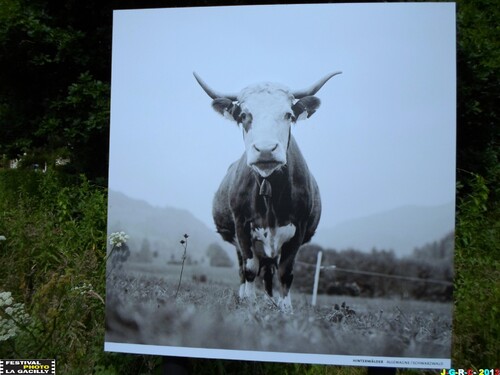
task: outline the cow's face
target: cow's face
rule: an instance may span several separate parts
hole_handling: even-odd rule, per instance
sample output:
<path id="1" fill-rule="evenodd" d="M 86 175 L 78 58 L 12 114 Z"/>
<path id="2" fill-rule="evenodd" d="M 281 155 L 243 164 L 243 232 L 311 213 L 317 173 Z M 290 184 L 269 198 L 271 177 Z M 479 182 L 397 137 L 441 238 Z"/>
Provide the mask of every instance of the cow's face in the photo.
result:
<path id="1" fill-rule="evenodd" d="M 239 97 L 240 114 L 235 120 L 241 125 L 246 151 L 247 165 L 263 177 L 267 177 L 275 171 L 285 165 L 287 161 L 286 156 L 290 134 L 291 125 L 295 120 L 291 107 L 293 98 L 287 91 L 269 86 L 265 87 L 259 86 L 250 87 L 242 91 Z"/>
<path id="2" fill-rule="evenodd" d="M 212 105 L 218 112 L 235 121 L 241 126 L 246 150 L 247 165 L 260 175 L 265 178 L 286 165 L 287 161 L 287 151 L 290 139 L 291 125 L 300 119 L 310 116 L 319 106 L 319 99 L 309 96 L 297 101 L 287 88 L 273 84 L 266 83 L 248 87 L 239 94 L 236 102 L 223 98 L 218 98 L 214 100 Z"/>
<path id="3" fill-rule="evenodd" d="M 320 100 L 313 95 L 332 77 L 341 72 L 336 72 L 328 75 L 306 90 L 292 92 L 285 87 L 275 84 L 267 83 L 250 86 L 241 91 L 240 95 L 230 95 L 218 93 L 212 89 L 198 76 L 194 74 L 197 81 L 205 91 L 213 100 L 212 105 L 215 110 L 226 117 L 237 122 L 242 128 L 246 151 L 247 164 L 260 175 L 265 178 L 286 165 L 287 161 L 287 150 L 289 145 L 291 125 L 297 121 L 311 116 L 320 105 Z"/>

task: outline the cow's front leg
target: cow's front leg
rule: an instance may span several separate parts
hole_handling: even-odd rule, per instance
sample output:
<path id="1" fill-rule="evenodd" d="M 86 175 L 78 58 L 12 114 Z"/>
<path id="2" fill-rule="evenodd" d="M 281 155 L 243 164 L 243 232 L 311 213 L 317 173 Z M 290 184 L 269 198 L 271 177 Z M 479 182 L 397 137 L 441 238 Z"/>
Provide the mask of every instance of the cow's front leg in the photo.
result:
<path id="1" fill-rule="evenodd" d="M 237 239 L 241 256 L 241 262 L 243 266 L 241 272 L 242 282 L 244 278 L 244 288 L 242 283 L 240 287 L 240 298 L 247 298 L 250 300 L 256 300 L 255 280 L 259 267 L 258 257 L 252 252 L 252 242 L 250 232 L 250 221 L 237 221 L 236 230 Z"/>
<path id="2" fill-rule="evenodd" d="M 245 297 L 245 274 L 243 261 L 241 251 L 237 245 L 236 246 L 239 268 L 239 273 L 240 281 L 239 296 L 241 300 Z"/>
<path id="3" fill-rule="evenodd" d="M 293 309 L 291 301 L 291 297 L 290 288 L 293 281 L 293 258 L 288 258 L 286 262 L 280 263 L 279 268 L 279 275 L 281 287 L 281 295 L 278 301 L 278 305 L 282 311 L 287 312 L 293 312 Z"/>
<path id="4" fill-rule="evenodd" d="M 300 246 L 303 236 L 300 235 L 300 231 L 297 231 L 292 239 L 288 242 L 283 244 L 279 264 L 279 277 L 281 288 L 281 295 L 277 305 L 285 312 L 293 313 L 293 307 L 292 307 L 290 290 L 293 280 L 293 269 L 295 258 Z"/>

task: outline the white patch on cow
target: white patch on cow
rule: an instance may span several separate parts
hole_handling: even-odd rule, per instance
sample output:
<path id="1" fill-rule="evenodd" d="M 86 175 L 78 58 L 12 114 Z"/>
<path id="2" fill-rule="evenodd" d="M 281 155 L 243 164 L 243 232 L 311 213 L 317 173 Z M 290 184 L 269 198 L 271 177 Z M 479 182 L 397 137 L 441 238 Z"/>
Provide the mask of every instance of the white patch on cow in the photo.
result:
<path id="1" fill-rule="evenodd" d="M 292 223 L 288 224 L 288 225 L 276 228 L 274 231 L 273 237 L 274 247 L 277 251 L 280 251 L 283 244 L 287 242 L 295 235 L 296 229 L 295 225 L 292 224 Z"/>
<path id="2" fill-rule="evenodd" d="M 278 305 L 281 310 L 286 313 L 293 313 L 293 309 L 291 301 L 291 297 L 290 292 L 284 297 L 279 297 L 278 301 Z"/>
<path id="3" fill-rule="evenodd" d="M 246 269 L 251 271 L 255 273 L 257 273 L 259 268 L 259 264 L 258 259 L 259 258 L 255 257 L 254 258 L 246 260 L 245 267 Z"/>
<path id="4" fill-rule="evenodd" d="M 268 240 L 269 233 L 269 229 L 268 228 L 264 228 L 258 227 L 253 229 L 251 234 L 253 238 L 261 241 L 264 242 Z"/>
<path id="5" fill-rule="evenodd" d="M 280 254 L 282 245 L 287 242 L 295 235 L 296 229 L 295 225 L 290 224 L 276 228 L 254 228 L 251 234 L 253 239 L 260 240 L 263 244 L 264 252 L 267 257 L 274 257 Z"/>
<path id="6" fill-rule="evenodd" d="M 271 231 L 267 228 L 257 228 L 253 229 L 251 234 L 253 239 L 257 240 L 262 242 L 265 255 L 268 257 L 272 257 L 271 235 Z"/>

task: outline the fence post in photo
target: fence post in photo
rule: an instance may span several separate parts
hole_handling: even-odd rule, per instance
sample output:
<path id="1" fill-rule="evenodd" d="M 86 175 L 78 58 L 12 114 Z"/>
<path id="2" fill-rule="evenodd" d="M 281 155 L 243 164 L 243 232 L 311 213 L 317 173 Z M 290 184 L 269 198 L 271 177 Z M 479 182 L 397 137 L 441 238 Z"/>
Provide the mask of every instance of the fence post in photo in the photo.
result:
<path id="1" fill-rule="evenodd" d="M 315 273 L 313 291 L 312 302 L 312 306 L 316 306 L 317 298 L 317 293 L 319 281 L 322 257 L 322 251 L 319 251 L 317 255 L 317 260 Z"/>

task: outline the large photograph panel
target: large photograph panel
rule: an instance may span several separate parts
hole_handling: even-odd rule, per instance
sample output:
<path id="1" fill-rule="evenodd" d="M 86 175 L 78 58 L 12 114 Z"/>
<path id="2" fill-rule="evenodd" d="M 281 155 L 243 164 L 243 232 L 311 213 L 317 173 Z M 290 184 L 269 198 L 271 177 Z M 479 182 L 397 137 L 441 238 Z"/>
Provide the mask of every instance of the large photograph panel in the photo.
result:
<path id="1" fill-rule="evenodd" d="M 455 9 L 453 4 L 361 4 L 216 7 L 114 11 L 108 231 L 106 350 L 141 353 L 221 358 L 402 367 L 445 368 L 450 364 L 455 188 Z"/>

